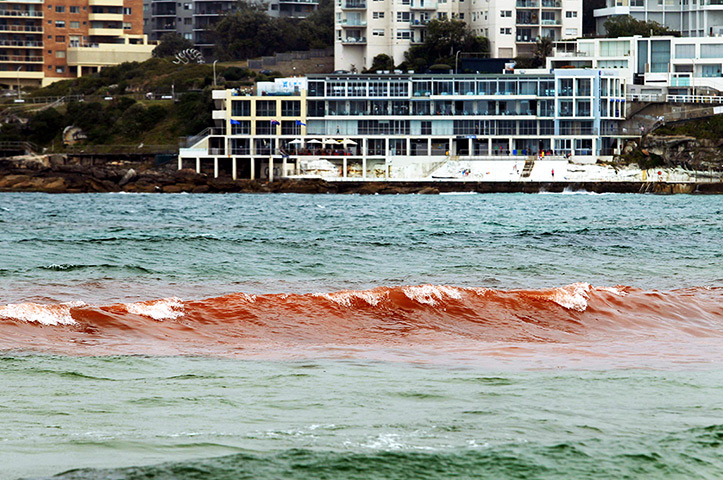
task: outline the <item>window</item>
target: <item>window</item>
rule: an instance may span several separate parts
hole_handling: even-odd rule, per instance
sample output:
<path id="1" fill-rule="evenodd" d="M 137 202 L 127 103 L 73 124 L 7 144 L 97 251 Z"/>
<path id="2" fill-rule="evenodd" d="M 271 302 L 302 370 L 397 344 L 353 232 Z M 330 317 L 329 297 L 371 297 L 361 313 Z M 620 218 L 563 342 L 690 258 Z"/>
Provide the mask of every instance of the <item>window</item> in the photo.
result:
<path id="1" fill-rule="evenodd" d="M 58 28 L 65 28 L 65 21 L 55 21 L 55 27 Z"/>
<path id="2" fill-rule="evenodd" d="M 192 10 L 193 6 L 192 4 L 193 3 L 188 2 L 184 3 L 183 8 L 185 10 Z"/>
<path id="3" fill-rule="evenodd" d="M 58 73 L 65 73 L 65 66 L 56 66 L 55 70 L 57 74 Z"/>
<path id="4" fill-rule="evenodd" d="M 574 37 L 578 35 L 578 29 L 576 28 L 566 28 L 565 31 L 565 36 Z"/>
<path id="5" fill-rule="evenodd" d="M 184 18 L 184 25 L 192 25 L 192 18 Z"/>
<path id="6" fill-rule="evenodd" d="M 56 42 L 60 43 L 64 43 L 65 41 L 65 36 L 56 36 L 55 39 Z M 51 37 L 49 36 L 49 38 L 53 38 Z"/>
<path id="7" fill-rule="evenodd" d="M 70 6 L 69 8 L 69 12 L 72 13 L 79 13 L 80 10 L 78 6 Z"/>
<path id="8" fill-rule="evenodd" d="M 372 36 L 382 37 L 385 35 L 385 31 L 382 29 L 374 29 L 372 32 Z"/>
<path id="9" fill-rule="evenodd" d="M 247 117 L 251 115 L 251 109 L 250 100 L 232 100 L 232 116 L 236 117 L 237 116 Z"/>
<path id="10" fill-rule="evenodd" d="M 511 18 L 512 14 L 512 11 L 510 10 L 501 10 L 500 12 L 500 16 L 504 18 Z"/>
<path id="11" fill-rule="evenodd" d="M 373 19 L 383 19 L 385 16 L 385 12 L 373 12 Z"/>
<path id="12" fill-rule="evenodd" d="M 80 28 L 80 24 L 79 21 L 71 21 L 70 24 L 70 28 L 74 28 L 75 29 Z"/>
<path id="13" fill-rule="evenodd" d="M 410 19 L 410 12 L 397 12 L 397 22 L 404 23 L 409 23 Z"/>
<path id="14" fill-rule="evenodd" d="M 55 8 L 55 12 L 58 13 L 64 13 L 65 11 L 65 6 L 56 6 Z"/>
<path id="15" fill-rule="evenodd" d="M 191 33 L 184 33 L 184 39 L 189 40 L 193 40 L 193 34 Z"/>
<path id="16" fill-rule="evenodd" d="M 723 56 L 723 44 L 700 44 L 700 58 L 719 58 Z"/>
<path id="17" fill-rule="evenodd" d="M 464 13 L 459 13 L 458 19 L 459 18 L 460 20 L 464 20 Z"/>
<path id="18" fill-rule="evenodd" d="M 276 134 L 276 124 L 272 124 L 272 121 L 264 120 L 266 121 L 256 121 L 256 135 L 271 135 Z"/>
<path id="19" fill-rule="evenodd" d="M 675 46 L 675 57 L 681 59 L 685 58 L 690 59 L 695 57 L 695 44 L 679 44 Z"/>
<path id="20" fill-rule="evenodd" d="M 126 7 L 124 7 L 123 10 L 123 14 L 126 15 L 132 15 L 132 8 Z"/>
<path id="21" fill-rule="evenodd" d="M 566 18 L 577 18 L 577 11 L 567 11 L 566 14 Z"/>
<path id="22" fill-rule="evenodd" d="M 605 57 L 624 56 L 628 55 L 630 50 L 629 45 L 629 41 L 604 41 L 600 43 L 600 56 Z"/>
<path id="23" fill-rule="evenodd" d="M 511 28 L 500 28 L 500 34 L 503 35 L 511 35 Z"/>
<path id="24" fill-rule="evenodd" d="M 276 116 L 276 100 L 267 101 L 269 100 L 256 100 L 256 116 Z"/>
<path id="25" fill-rule="evenodd" d="M 396 38 L 399 39 L 411 39 L 411 30 L 398 30 L 397 33 Z"/>
<path id="26" fill-rule="evenodd" d="M 123 22 L 123 29 L 126 30 L 131 30 L 132 28 L 132 24 L 129 22 Z"/>
<path id="27" fill-rule="evenodd" d="M 66 58 L 66 51 L 56 51 L 56 58 Z"/>
<path id="28" fill-rule="evenodd" d="M 281 115 L 287 117 L 297 117 L 301 115 L 301 102 L 297 100 L 289 101 L 285 100 L 281 102 Z"/>

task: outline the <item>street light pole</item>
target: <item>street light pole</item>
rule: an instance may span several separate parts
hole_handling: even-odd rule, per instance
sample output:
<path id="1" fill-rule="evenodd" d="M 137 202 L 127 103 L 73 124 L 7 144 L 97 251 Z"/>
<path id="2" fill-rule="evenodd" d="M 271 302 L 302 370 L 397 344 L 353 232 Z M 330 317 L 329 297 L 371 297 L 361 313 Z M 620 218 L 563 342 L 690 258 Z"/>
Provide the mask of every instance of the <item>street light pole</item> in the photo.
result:
<path id="1" fill-rule="evenodd" d="M 19 100 L 23 98 L 21 96 L 20 81 L 20 76 L 19 72 L 21 71 L 22 67 L 22 65 L 17 68 L 17 88 L 18 98 Z"/>
<path id="2" fill-rule="evenodd" d="M 218 60 L 214 60 L 213 63 L 213 83 L 214 89 L 217 85 L 216 76 L 216 64 Z"/>

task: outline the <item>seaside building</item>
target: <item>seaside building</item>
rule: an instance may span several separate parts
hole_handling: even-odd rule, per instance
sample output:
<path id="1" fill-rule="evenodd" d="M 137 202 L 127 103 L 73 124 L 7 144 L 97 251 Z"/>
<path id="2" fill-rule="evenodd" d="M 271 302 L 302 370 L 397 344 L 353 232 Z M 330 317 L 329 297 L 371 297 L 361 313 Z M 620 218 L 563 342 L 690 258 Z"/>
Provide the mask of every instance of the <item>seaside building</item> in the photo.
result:
<path id="1" fill-rule="evenodd" d="M 721 36 L 723 32 L 723 3 L 719 0 L 606 0 L 605 7 L 594 10 L 594 14 L 596 21 L 596 29 L 599 34 L 606 33 L 603 25 L 606 20 L 612 17 L 629 15 L 640 21 L 654 21 L 671 29 L 678 31 L 685 37 Z"/>
<path id="2" fill-rule="evenodd" d="M 182 1 L 168 0 L 144 0 L 144 31 L 152 41 L 158 41 L 164 33 L 177 33 L 194 44 L 204 55 L 209 56 L 213 53 L 214 41 L 212 34 L 213 26 L 227 14 L 234 11 L 240 0 L 186 0 Z M 270 16 L 279 17 L 305 18 L 318 8 L 318 0 L 269 0 L 261 2 Z"/>
<path id="3" fill-rule="evenodd" d="M 234 178 L 268 178 L 314 172 L 339 178 L 432 178 L 463 166 L 467 173 L 490 171 L 503 160 L 521 176 L 539 159 L 593 163 L 600 159 L 609 159 L 623 147 L 620 124 L 624 118 L 625 81 L 615 70 L 563 69 L 554 71 L 534 70 L 512 74 L 472 75 L 368 74 L 311 75 L 305 78 L 291 78 L 259 83 L 255 92 L 243 93 L 237 90 L 217 90 L 212 93 L 217 106 L 213 114 L 216 126 L 191 139 L 179 155 L 179 168 L 190 167 L 217 175 L 223 170 Z"/>
<path id="4" fill-rule="evenodd" d="M 341 70 L 359 71 L 370 68 L 374 57 L 380 54 L 387 54 L 398 64 L 404 61 L 404 53 L 413 45 L 423 43 L 426 35 L 426 26 L 431 20 L 456 18 L 465 21 L 475 34 L 489 38 L 491 57 L 510 58 L 520 55 L 531 55 L 538 37 L 549 37 L 555 40 L 582 36 L 582 0 L 489 0 L 484 2 L 475 0 L 340 0 L 335 3 L 335 69 Z"/>
<path id="5" fill-rule="evenodd" d="M 33 0 L 13 1 L 2 1 L 0 8 L 0 84 L 5 88 L 20 88 L 24 86 L 43 86 L 58 80 L 77 77 L 97 71 L 102 67 L 127 61 L 144 60 L 150 57 L 153 46 L 149 44 L 142 30 L 142 0 Z"/>
<path id="6" fill-rule="evenodd" d="M 581 39 L 570 41 L 562 41 L 555 44 L 553 55 L 547 58 L 547 69 L 576 68 L 615 69 L 625 81 L 631 94 L 660 94 L 683 95 L 707 94 L 723 92 L 723 37 L 682 37 L 662 36 L 646 38 L 639 36 L 632 37 Z"/>

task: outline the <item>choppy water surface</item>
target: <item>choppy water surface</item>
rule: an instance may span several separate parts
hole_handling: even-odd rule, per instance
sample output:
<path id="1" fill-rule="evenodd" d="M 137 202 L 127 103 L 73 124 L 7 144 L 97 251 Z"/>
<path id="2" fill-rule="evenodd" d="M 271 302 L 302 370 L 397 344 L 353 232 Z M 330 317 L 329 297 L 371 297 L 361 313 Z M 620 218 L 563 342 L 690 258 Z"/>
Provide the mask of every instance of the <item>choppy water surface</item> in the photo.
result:
<path id="1" fill-rule="evenodd" d="M 61 479 L 392 478 L 723 478 L 723 198 L 716 196 L 558 195 L 344 196 L 328 195 L 74 195 L 0 194 L 0 480 L 59 475 Z"/>

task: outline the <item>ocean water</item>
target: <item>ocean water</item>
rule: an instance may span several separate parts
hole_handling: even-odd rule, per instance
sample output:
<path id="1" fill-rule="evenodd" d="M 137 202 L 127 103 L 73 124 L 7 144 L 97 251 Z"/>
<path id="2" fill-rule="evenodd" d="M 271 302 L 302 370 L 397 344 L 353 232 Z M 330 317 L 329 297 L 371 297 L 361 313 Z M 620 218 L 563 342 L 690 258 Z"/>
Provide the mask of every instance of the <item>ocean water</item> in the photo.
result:
<path id="1" fill-rule="evenodd" d="M 723 478 L 723 196 L 590 195 L 572 192 L 568 194 L 399 196 L 313 195 L 92 195 L 0 194 L 0 478 L 119 479 L 350 479 L 491 478 L 496 479 Z"/>

